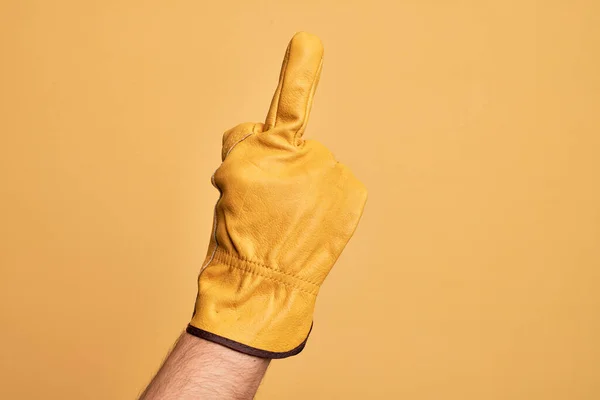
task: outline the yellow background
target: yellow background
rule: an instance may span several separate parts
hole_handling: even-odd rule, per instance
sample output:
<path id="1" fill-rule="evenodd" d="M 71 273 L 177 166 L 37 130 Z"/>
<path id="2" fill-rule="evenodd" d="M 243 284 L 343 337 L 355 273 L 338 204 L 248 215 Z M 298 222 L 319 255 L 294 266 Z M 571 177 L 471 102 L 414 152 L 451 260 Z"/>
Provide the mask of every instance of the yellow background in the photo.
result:
<path id="1" fill-rule="evenodd" d="M 304 30 L 320 35 L 326 47 L 324 70 L 306 137 L 322 140 L 371 190 L 360 227 L 320 292 L 313 332 L 306 349 L 299 357 L 272 363 L 258 399 L 600 399 L 600 192 L 600 8 L 595 1 L 242 1 L 16 1 L 0 2 L 0 262 L 0 399 L 133 399 L 147 383 L 191 315 L 196 289 L 196 276 L 206 251 L 217 193 L 208 181 L 219 162 L 221 132 L 240 122 L 265 118 L 287 42 L 295 31 Z"/>

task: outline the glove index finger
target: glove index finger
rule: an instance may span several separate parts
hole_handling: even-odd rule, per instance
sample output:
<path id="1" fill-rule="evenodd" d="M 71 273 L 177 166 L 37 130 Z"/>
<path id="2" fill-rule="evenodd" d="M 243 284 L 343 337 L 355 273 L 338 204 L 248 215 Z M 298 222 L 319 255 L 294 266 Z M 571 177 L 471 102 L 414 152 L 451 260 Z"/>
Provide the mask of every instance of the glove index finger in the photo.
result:
<path id="1" fill-rule="evenodd" d="M 279 82 L 272 101 L 265 123 L 265 130 L 280 128 L 286 132 L 295 145 L 298 138 L 302 136 L 311 110 L 314 95 L 320 76 L 322 65 L 324 49 L 321 40 L 316 36 L 302 31 L 294 35 L 289 44 L 283 62 Z"/>

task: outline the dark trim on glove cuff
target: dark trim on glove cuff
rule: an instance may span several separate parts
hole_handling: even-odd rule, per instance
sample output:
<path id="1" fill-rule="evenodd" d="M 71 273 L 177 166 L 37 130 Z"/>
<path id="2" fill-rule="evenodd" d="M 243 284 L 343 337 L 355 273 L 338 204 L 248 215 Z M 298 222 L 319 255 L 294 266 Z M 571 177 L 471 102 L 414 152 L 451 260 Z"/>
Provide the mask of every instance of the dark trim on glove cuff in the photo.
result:
<path id="1" fill-rule="evenodd" d="M 188 324 L 186 331 L 188 333 L 195 336 L 224 346 L 242 353 L 257 357 L 269 359 L 280 359 L 285 358 L 299 354 L 304 349 L 312 328 L 312 324 L 306 339 L 298 346 L 290 351 L 282 352 L 274 352 L 258 349 L 232 340 L 198 328 Z"/>

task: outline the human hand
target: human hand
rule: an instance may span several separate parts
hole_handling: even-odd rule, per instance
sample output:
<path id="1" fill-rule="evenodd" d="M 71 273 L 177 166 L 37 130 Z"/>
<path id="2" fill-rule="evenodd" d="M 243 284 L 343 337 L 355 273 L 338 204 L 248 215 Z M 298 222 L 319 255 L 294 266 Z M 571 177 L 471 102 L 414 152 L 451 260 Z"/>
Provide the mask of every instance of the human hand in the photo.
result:
<path id="1" fill-rule="evenodd" d="M 367 198 L 366 190 L 347 167 L 335 160 L 330 151 L 317 141 L 302 139 L 322 67 L 323 49 L 320 39 L 313 35 L 301 32 L 293 37 L 286 52 L 278 85 L 265 123 L 243 123 L 226 132 L 223 137 L 222 164 L 213 175 L 212 183 L 222 193 L 215 207 L 213 231 L 206 260 L 199 275 L 199 288 L 194 314 L 187 332 L 248 354 L 266 358 L 282 358 L 297 354 L 302 350 L 312 326 L 312 318 L 316 297 L 321 285 L 356 228 Z"/>

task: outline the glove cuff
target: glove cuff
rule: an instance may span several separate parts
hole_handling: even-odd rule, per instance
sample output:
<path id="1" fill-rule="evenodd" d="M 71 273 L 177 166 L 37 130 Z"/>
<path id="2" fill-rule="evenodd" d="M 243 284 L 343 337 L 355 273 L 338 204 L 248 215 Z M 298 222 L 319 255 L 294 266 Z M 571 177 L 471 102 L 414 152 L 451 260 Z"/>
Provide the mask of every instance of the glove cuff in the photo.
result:
<path id="1" fill-rule="evenodd" d="M 187 329 L 188 333 L 220 344 L 240 352 L 263 358 L 284 358 L 298 354 L 304 347 L 312 327 L 312 317 L 319 286 L 315 284 L 264 265 L 227 252 L 222 249 L 217 249 L 211 262 L 199 275 L 199 288 L 194 315 Z"/>
<path id="2" fill-rule="evenodd" d="M 187 325 L 186 332 L 194 336 L 216 343 L 242 353 L 257 357 L 269 359 L 280 359 L 285 358 L 299 354 L 304 348 L 308 340 L 308 335 L 300 345 L 290 351 L 282 352 L 273 352 L 252 347 L 198 328 L 190 324 Z M 312 323 L 311 325 L 311 331 L 312 329 Z"/>

